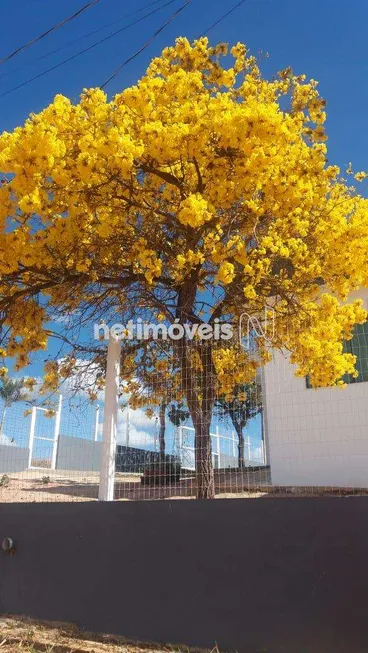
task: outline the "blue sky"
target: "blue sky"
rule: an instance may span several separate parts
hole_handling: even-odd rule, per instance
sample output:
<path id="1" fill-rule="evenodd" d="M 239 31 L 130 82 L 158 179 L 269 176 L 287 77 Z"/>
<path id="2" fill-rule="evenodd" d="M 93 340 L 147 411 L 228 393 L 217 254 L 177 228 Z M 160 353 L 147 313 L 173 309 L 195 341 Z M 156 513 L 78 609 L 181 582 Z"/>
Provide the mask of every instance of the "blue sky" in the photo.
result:
<path id="1" fill-rule="evenodd" d="M 265 75 L 272 76 L 276 71 L 289 65 L 297 72 L 319 80 L 321 93 L 327 100 L 329 161 L 344 168 L 351 160 L 355 170 L 367 169 L 368 132 L 366 128 L 366 108 L 368 104 L 368 59 L 366 49 L 366 27 L 368 19 L 368 3 L 364 0 L 310 0 L 307 4 L 293 0 L 248 0 L 209 34 L 212 41 L 245 42 L 256 56 L 261 50 L 271 55 L 261 64 Z M 10 130 L 24 121 L 29 113 L 39 111 L 50 102 L 56 93 L 62 93 L 75 100 L 84 87 L 98 86 L 106 80 L 121 62 L 137 51 L 152 34 L 184 0 L 176 0 L 166 8 L 66 65 L 22 88 L 1 98 L 3 93 L 81 50 L 133 20 L 136 16 L 122 18 L 148 4 L 148 0 L 100 0 L 97 4 L 68 25 L 0 67 L 0 130 Z M 0 46 L 0 60 L 16 48 L 82 7 L 88 0 L 64 0 L 60 2 L 41 0 L 2 0 L 2 38 Z M 179 35 L 195 38 L 235 4 L 237 0 L 192 0 L 191 4 L 173 21 L 145 51 L 123 70 L 107 89 L 112 94 L 133 83 L 142 75 L 151 57 L 156 55 Z M 44 59 L 40 58 L 91 31 L 97 30 L 114 21 L 119 22 Z M 45 355 L 41 354 L 31 372 L 37 374 Z"/>
<path id="2" fill-rule="evenodd" d="M 320 81 L 320 89 L 328 103 L 329 154 L 332 162 L 342 165 L 352 160 L 356 169 L 365 168 L 368 137 L 365 121 L 368 98 L 368 59 L 366 51 L 366 26 L 368 19 L 368 3 L 364 0 L 309 0 L 308 4 L 291 0 L 247 0 L 239 9 L 210 33 L 211 40 L 235 42 L 239 40 L 244 41 L 256 55 L 259 50 L 271 54 L 262 67 L 267 75 L 271 75 L 279 69 L 291 64 L 296 73 L 304 73 Z M 76 100 L 82 88 L 101 84 L 122 61 L 138 49 L 146 40 L 182 2 L 178 0 L 168 7 L 81 57 L 8 96 L 0 98 L 0 128 L 8 130 L 23 122 L 30 112 L 41 110 L 59 91 Z M 15 71 L 26 63 L 62 46 L 86 33 L 97 29 L 147 4 L 149 0 L 100 0 L 97 4 L 70 24 L 2 66 L 0 70 L 0 85 L 0 94 L 130 22 L 132 18 L 123 20 L 100 33 L 92 36 L 22 70 Z M 87 0 L 64 0 L 60 2 L 48 2 L 44 0 L 1 0 L 3 27 L 0 48 L 0 58 L 84 5 Z M 123 70 L 107 89 L 111 94 L 131 84 L 143 73 L 150 58 L 181 34 L 193 39 L 232 6 L 237 0 L 192 0 L 191 5 L 153 42 L 149 48 Z"/>

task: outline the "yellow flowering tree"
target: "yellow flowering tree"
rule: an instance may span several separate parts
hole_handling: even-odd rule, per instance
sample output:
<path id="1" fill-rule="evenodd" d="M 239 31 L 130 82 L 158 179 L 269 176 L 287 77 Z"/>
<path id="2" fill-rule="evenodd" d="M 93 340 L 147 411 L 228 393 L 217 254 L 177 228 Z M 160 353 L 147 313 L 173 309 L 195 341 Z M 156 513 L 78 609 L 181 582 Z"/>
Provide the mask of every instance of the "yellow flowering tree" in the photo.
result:
<path id="1" fill-rule="evenodd" d="M 75 323 L 113 315 L 125 316 L 128 307 L 134 318 L 163 314 L 168 324 L 213 325 L 237 319 L 243 312 L 259 318 L 274 312 L 275 329 L 269 341 L 260 341 L 256 357 L 232 342 L 204 340 L 200 346 L 187 336 L 172 344 L 180 371 L 181 392 L 187 403 L 196 431 L 197 496 L 213 497 L 214 489 L 209 428 L 216 395 L 231 397 L 234 386 L 252 381 L 258 366 L 270 360 L 272 347 L 289 351 L 300 375 L 308 374 L 314 386 L 341 384 L 345 373 L 354 373 L 354 357 L 343 352 L 343 340 L 351 337 L 353 327 L 367 318 L 361 302 L 344 303 L 350 291 L 367 283 L 368 221 L 367 202 L 341 177 L 338 167 L 327 164 L 324 102 L 318 94 L 317 83 L 286 69 L 271 81 L 264 79 L 254 58 L 241 43 L 231 49 L 232 60 L 222 58 L 228 53 L 225 44 L 211 48 L 206 37 L 191 43 L 182 37 L 153 61 L 141 81 L 109 100 L 100 89 L 86 90 L 76 105 L 60 95 L 42 113 L 30 116 L 25 125 L 0 136 L 0 171 L 3 175 L 0 190 L 0 301 L 4 354 L 16 357 L 18 368 L 27 364 L 32 353 L 47 346 L 49 316 L 57 311 L 70 314 Z M 60 379 L 57 361 L 48 361 L 45 387 L 54 388 Z M 85 349 L 101 360 L 97 342 Z M 64 342 L 76 353 L 75 341 L 64 334 Z M 139 361 L 139 341 L 134 356 Z"/>

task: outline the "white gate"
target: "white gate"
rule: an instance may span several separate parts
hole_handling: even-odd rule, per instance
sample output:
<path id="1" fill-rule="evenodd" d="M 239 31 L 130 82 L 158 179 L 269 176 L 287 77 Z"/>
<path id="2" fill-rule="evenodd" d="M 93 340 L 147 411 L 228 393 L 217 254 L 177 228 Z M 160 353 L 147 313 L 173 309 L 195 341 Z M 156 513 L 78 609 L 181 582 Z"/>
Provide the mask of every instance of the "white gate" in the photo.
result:
<path id="1" fill-rule="evenodd" d="M 62 397 L 60 394 L 58 408 L 54 417 L 45 417 L 44 415 L 49 409 L 33 406 L 32 411 L 29 441 L 29 456 L 28 467 L 31 469 L 56 469 L 56 464 L 61 417 Z"/>
<path id="2" fill-rule="evenodd" d="M 210 433 L 212 444 L 212 457 L 213 467 L 217 469 L 223 466 L 237 466 L 238 445 L 236 434 L 233 432 L 227 435 L 220 434 L 217 426 L 216 433 Z M 180 426 L 177 430 L 177 440 L 176 447 L 179 458 L 183 467 L 190 470 L 195 470 L 195 465 L 194 428 L 185 426 Z M 248 460 L 251 458 L 251 445 L 249 437 L 245 437 L 245 444 Z"/>
<path id="3" fill-rule="evenodd" d="M 178 429 L 178 452 L 181 464 L 184 468 L 195 471 L 195 456 L 194 437 L 195 431 L 193 427 L 181 426 Z M 220 450 L 220 446 L 218 434 L 211 433 L 211 438 L 216 438 L 214 450 L 212 452 L 212 462 L 215 469 L 220 467 L 220 459 L 221 455 Z"/>

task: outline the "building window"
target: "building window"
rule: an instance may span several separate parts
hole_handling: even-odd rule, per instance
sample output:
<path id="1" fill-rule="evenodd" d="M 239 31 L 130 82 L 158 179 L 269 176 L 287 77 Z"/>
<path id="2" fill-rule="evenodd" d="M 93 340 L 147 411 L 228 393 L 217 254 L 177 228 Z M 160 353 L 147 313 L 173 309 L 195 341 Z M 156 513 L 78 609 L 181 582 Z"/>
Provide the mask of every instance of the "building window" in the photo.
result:
<path id="1" fill-rule="evenodd" d="M 368 322 L 363 323 L 365 324 L 355 326 L 353 339 L 344 343 L 344 348 L 347 353 L 353 354 L 357 357 L 356 368 L 359 373 L 358 377 L 354 379 L 351 375 L 347 375 L 346 383 L 354 383 L 368 381 Z"/>
<path id="2" fill-rule="evenodd" d="M 358 373 L 358 377 L 356 378 L 349 374 L 343 377 L 344 382 L 348 384 L 363 382 L 368 382 L 368 322 L 363 323 L 365 324 L 355 326 L 354 331 L 353 339 L 344 342 L 344 352 L 353 354 L 357 357 L 356 366 Z M 309 376 L 306 376 L 306 382 L 307 388 L 311 388 Z"/>

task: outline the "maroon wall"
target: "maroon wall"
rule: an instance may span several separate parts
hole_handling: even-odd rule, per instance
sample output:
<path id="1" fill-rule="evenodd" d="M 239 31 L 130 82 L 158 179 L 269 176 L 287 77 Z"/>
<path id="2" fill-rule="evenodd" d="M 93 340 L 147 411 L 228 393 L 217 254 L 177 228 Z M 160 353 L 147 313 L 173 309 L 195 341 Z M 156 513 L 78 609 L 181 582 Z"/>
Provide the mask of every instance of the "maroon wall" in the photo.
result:
<path id="1" fill-rule="evenodd" d="M 54 504 L 1 504 L 0 509 L 0 538 L 13 537 L 18 549 L 14 557 L 0 551 L 0 609 L 2 613 L 22 614 L 46 620 L 69 621 L 89 630 L 111 632 L 135 639 L 213 647 L 216 642 L 222 650 L 243 653 L 366 653 L 368 649 L 367 605 L 368 587 L 368 497 L 322 497 L 318 498 L 269 498 L 253 500 L 178 501 Z"/>

